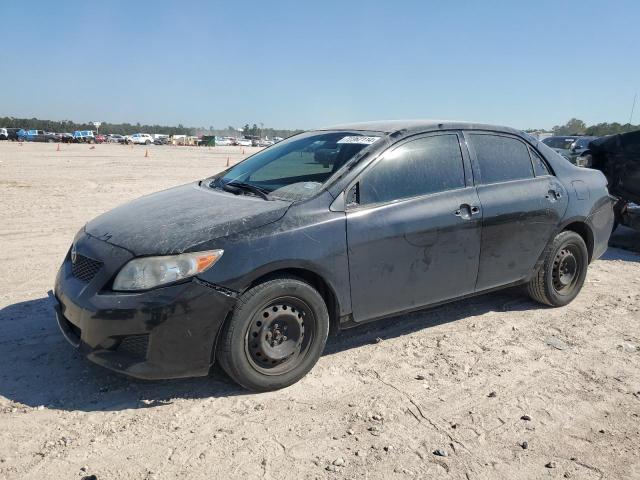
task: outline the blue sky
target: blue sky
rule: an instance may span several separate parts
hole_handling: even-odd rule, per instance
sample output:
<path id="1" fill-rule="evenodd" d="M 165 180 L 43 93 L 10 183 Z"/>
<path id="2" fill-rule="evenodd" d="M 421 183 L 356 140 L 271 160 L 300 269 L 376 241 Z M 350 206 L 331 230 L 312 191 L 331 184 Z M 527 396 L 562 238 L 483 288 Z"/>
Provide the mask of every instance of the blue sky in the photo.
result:
<path id="1" fill-rule="evenodd" d="M 590 124 L 605 121 L 628 121 L 634 93 L 640 91 L 640 1 L 527 1 L 343 1 L 170 2 L 160 1 L 55 2 L 34 0 L 3 2 L 0 28 L 3 47 L 0 51 L 0 116 L 35 117 L 61 120 L 157 123 L 220 128 L 262 122 L 267 126 L 304 129 L 350 121 L 401 118 L 439 118 L 490 122 L 521 128 L 550 127 L 577 116 Z M 640 124 L 640 104 L 633 121 Z"/>

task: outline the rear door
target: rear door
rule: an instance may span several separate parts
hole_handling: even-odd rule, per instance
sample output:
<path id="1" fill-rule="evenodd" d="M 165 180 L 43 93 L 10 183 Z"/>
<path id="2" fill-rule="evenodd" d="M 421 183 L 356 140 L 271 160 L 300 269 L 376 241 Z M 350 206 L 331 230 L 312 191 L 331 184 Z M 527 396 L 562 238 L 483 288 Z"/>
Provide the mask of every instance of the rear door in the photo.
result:
<path id="1" fill-rule="evenodd" d="M 480 291 L 520 281 L 529 275 L 550 238 L 555 231 L 566 209 L 568 202 L 566 191 L 534 149 L 516 136 L 487 132 L 464 132 L 472 157 L 478 194 L 483 213 L 482 228 L 482 242 L 476 291 Z"/>
<path id="2" fill-rule="evenodd" d="M 392 147 L 362 173 L 357 181 L 347 192 L 347 237 L 354 322 L 359 322 L 417 308 L 474 292 L 479 260 L 481 214 L 478 197 L 471 180 L 471 166 L 466 152 L 461 149 L 459 132 L 449 132 L 415 137 Z"/>

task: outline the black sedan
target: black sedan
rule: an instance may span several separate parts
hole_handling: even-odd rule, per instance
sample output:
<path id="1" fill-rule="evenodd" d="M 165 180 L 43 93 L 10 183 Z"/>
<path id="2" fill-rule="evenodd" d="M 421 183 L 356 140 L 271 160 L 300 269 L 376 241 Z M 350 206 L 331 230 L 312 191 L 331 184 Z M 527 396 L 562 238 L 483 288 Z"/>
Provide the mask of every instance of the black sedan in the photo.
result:
<path id="1" fill-rule="evenodd" d="M 487 125 L 431 121 L 400 121 L 354 124 L 303 133 L 271 146 L 213 177 L 147 196 L 98 216 L 78 232 L 56 278 L 57 319 L 64 336 L 94 362 L 130 376 L 149 379 L 206 375 L 215 360 L 237 383 L 257 392 L 285 387 L 301 379 L 320 358 L 328 334 L 367 322 L 510 286 L 525 285 L 532 298 L 547 306 L 564 306 L 574 299 L 583 285 L 589 263 L 604 254 L 613 223 L 612 204 L 602 172 L 575 167 L 544 144 L 514 129 Z"/>

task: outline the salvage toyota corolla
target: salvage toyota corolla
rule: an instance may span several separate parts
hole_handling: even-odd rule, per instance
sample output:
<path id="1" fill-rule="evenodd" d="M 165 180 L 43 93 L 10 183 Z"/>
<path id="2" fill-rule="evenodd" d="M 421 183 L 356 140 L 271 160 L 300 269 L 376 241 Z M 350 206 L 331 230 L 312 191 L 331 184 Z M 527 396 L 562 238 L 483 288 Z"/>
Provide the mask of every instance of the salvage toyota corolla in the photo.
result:
<path id="1" fill-rule="evenodd" d="M 561 307 L 574 299 L 582 287 L 589 263 L 604 253 L 613 223 L 612 204 L 602 172 L 573 166 L 548 147 L 525 134 L 509 128 L 465 123 L 429 121 L 398 121 L 355 124 L 303 133 L 271 146 L 215 176 L 141 198 L 104 214 L 89 222 L 76 236 L 56 278 L 57 321 L 66 339 L 96 363 L 134 377 L 152 379 L 207 375 L 215 361 L 239 384 L 254 391 L 275 390 L 295 383 L 313 367 L 323 351 L 328 334 L 370 321 L 509 286 L 526 285 L 529 295 L 542 304 Z"/>

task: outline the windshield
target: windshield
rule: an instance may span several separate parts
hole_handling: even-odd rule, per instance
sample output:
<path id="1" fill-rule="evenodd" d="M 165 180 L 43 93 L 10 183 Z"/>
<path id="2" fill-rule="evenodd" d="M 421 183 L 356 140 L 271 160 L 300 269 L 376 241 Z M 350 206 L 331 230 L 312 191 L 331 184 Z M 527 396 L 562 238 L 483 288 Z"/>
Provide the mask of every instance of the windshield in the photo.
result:
<path id="1" fill-rule="evenodd" d="M 220 175 L 210 185 L 219 188 L 227 186 L 245 187 L 242 192 L 255 193 L 255 188 L 259 189 L 269 197 L 287 200 L 299 200 L 310 197 L 317 193 L 332 175 L 364 149 L 379 140 L 381 134 L 357 132 L 333 131 L 329 132 L 312 132 L 299 135 L 278 143 L 256 154 Z M 253 192 L 247 186 L 254 187 Z"/>

